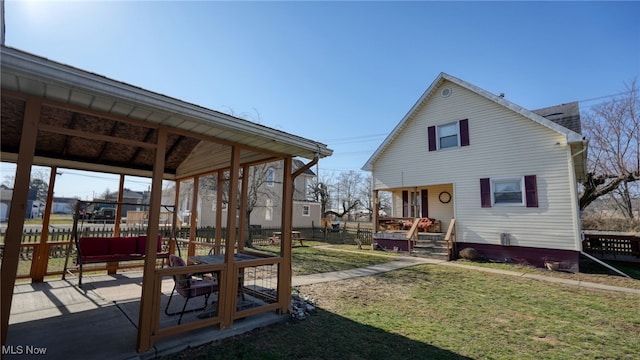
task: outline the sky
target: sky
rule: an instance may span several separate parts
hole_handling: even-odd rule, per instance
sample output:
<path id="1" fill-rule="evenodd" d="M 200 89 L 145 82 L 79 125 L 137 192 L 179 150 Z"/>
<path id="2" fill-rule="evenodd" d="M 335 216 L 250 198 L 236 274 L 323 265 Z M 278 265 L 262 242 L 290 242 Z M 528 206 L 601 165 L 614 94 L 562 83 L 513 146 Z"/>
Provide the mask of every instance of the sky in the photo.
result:
<path id="1" fill-rule="evenodd" d="M 257 2 L 181 1 L 9 1 L 5 3 L 6 45 L 142 88 L 327 144 L 334 154 L 318 163 L 319 175 L 332 178 L 345 171 L 359 171 L 380 144 L 440 73 L 445 72 L 530 109 L 535 109 L 578 100 L 582 111 L 625 90 L 624 86 L 640 76 L 640 2 L 467 2 L 261 1 Z M 118 177 L 62 169 L 53 195 L 88 199 L 95 193 L 118 189 Z M 124 186 L 139 191 L 149 188 L 146 180 L 130 178 Z M 0 183 L 12 174 L 11 166 L 2 163 Z"/>

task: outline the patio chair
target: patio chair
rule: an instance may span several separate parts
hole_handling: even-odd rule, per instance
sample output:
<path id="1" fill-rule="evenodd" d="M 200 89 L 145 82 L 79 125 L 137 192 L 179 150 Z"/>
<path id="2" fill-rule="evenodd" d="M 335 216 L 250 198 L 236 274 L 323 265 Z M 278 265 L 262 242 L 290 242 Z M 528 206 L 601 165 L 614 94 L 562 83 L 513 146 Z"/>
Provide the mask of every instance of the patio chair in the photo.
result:
<path id="1" fill-rule="evenodd" d="M 180 324 L 183 316 L 186 311 L 187 305 L 190 299 L 197 297 L 204 296 L 205 299 L 203 307 L 188 311 L 204 310 L 207 307 L 209 298 L 211 294 L 218 291 L 219 289 L 217 282 L 209 279 L 203 279 L 196 277 L 191 274 L 180 274 L 173 276 L 174 280 L 174 286 L 165 309 L 165 314 L 170 316 L 180 314 L 178 324 Z M 185 300 L 184 304 L 181 311 L 169 313 L 169 309 L 173 296 L 175 292 L 181 295 Z M 187 265 L 181 257 L 171 254 L 169 257 L 169 267 L 183 267 Z"/>
<path id="2" fill-rule="evenodd" d="M 244 269 L 243 269 L 239 272 L 238 277 L 238 296 L 244 301 L 245 301 L 244 282 Z M 211 255 L 210 256 L 215 254 L 215 247 L 213 247 L 209 250 L 208 255 Z M 212 274 L 208 274 L 204 276 L 207 276 L 212 277 L 213 275 Z M 217 277 L 217 273 L 215 279 L 218 280 Z"/>

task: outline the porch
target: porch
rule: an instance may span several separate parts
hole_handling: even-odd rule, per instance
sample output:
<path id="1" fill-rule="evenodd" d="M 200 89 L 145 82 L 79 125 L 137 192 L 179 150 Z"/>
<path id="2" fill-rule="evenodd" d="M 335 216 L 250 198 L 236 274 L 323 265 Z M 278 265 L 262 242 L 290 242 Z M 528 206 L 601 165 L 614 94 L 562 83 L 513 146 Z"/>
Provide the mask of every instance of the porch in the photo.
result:
<path id="1" fill-rule="evenodd" d="M 386 250 L 404 252 L 419 256 L 447 260 L 452 259 L 453 250 L 455 246 L 455 235 L 453 219 L 455 215 L 454 202 L 454 187 L 451 183 L 380 189 L 374 190 L 374 218 L 373 241 L 376 247 Z M 384 208 L 387 213 L 386 216 L 380 216 L 381 203 L 387 204 Z"/>

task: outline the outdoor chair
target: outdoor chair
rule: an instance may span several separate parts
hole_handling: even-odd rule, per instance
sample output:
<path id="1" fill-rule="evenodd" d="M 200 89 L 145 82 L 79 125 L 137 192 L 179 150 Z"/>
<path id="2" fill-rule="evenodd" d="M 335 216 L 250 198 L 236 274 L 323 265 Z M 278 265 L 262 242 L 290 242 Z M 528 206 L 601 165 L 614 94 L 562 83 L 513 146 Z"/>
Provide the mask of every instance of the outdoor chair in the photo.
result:
<path id="1" fill-rule="evenodd" d="M 180 274 L 173 276 L 174 280 L 174 286 L 165 309 L 165 314 L 170 316 L 180 314 L 178 324 L 180 324 L 183 316 L 186 311 L 187 305 L 190 299 L 197 297 L 204 296 L 205 299 L 203 307 L 188 311 L 204 310 L 207 307 L 209 298 L 211 294 L 218 291 L 219 289 L 217 282 L 209 279 L 203 279 L 196 277 L 191 274 Z M 169 309 L 173 296 L 176 292 L 182 296 L 185 300 L 184 304 L 181 311 L 169 313 Z M 187 265 L 182 258 L 172 254 L 169 257 L 169 267 L 183 267 Z"/>
<path id="2" fill-rule="evenodd" d="M 245 300 L 244 285 L 244 269 L 241 269 L 238 275 L 238 295 L 243 301 Z M 208 255 L 211 255 L 210 256 L 215 254 L 215 247 L 213 247 L 209 250 Z M 204 276 L 208 276 L 211 277 L 214 275 L 210 274 L 208 274 Z M 217 277 L 217 273 L 215 279 L 218 280 Z"/>

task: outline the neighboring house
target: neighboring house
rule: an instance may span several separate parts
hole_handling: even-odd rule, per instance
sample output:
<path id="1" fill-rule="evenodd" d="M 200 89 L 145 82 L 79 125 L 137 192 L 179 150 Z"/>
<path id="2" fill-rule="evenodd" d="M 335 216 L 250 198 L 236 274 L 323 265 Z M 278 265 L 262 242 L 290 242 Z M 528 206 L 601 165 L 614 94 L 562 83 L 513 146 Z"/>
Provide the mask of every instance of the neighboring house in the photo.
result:
<path id="1" fill-rule="evenodd" d="M 78 199 L 76 198 L 54 197 L 52 203 L 52 208 L 51 210 L 52 214 L 72 214 L 74 210 L 73 210 Z M 6 222 L 8 219 L 13 190 L 4 185 L 0 185 L 0 222 Z M 27 218 L 36 218 L 41 217 L 44 211 L 45 205 L 43 201 L 29 199 L 28 214 Z M 29 195 L 36 196 L 33 192 Z"/>
<path id="2" fill-rule="evenodd" d="M 457 248 L 474 247 L 483 257 L 500 260 L 509 260 L 541 266 L 548 261 L 557 261 L 567 268 L 577 268 L 581 244 L 577 183 L 584 179 L 587 143 L 580 133 L 578 103 L 530 111 L 505 99 L 503 95 L 495 95 L 455 77 L 441 73 L 364 165 L 363 170 L 371 171 L 375 190 L 392 192 L 392 217 L 428 217 L 442 221 L 442 232 L 446 232 L 451 218 L 455 218 Z"/>
<path id="3" fill-rule="evenodd" d="M 4 185 L 0 185 L 0 222 L 5 222 L 8 220 L 9 212 L 13 191 L 13 190 Z"/>
<path id="4" fill-rule="evenodd" d="M 78 200 L 77 198 L 61 197 L 54 197 L 53 199 L 51 212 L 54 214 L 69 214 L 67 215 L 73 214 L 75 210 L 75 206 Z"/>
<path id="5" fill-rule="evenodd" d="M 281 215 L 280 199 L 282 195 L 282 163 L 273 163 L 267 169 L 267 180 L 261 185 L 268 190 L 259 193 L 272 193 L 274 198 L 269 198 L 263 195 L 259 200 L 251 213 L 250 225 L 266 228 L 279 228 L 282 222 Z M 306 193 L 309 181 L 317 175 L 312 170 L 306 170 L 294 180 L 293 209 L 293 228 L 319 226 L 321 217 L 321 207 L 320 203 L 308 199 Z M 216 217 L 216 191 L 208 190 L 200 186 L 197 211 L 197 227 L 203 227 L 214 226 Z M 180 222 L 185 224 L 189 222 L 191 214 L 191 195 L 180 196 L 178 208 Z M 222 224 L 226 223 L 228 212 L 227 204 L 223 201 L 222 214 Z M 293 159 L 293 172 L 303 167 L 304 163 L 297 159 Z M 172 203 L 172 199 L 174 192 L 164 192 L 168 203 Z M 192 185 L 186 185 L 189 189 Z"/>

